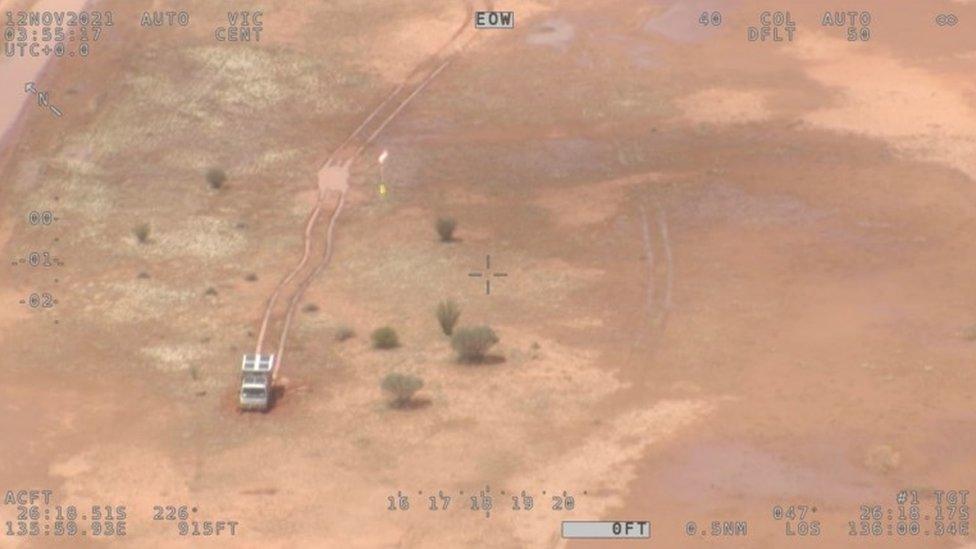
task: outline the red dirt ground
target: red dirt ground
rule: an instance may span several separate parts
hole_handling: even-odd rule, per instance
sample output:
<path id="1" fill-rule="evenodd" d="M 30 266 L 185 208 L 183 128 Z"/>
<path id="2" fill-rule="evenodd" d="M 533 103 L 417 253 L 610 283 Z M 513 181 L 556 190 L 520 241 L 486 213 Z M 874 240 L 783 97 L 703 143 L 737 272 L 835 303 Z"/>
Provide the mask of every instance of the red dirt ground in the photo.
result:
<path id="1" fill-rule="evenodd" d="M 61 505 L 127 505 L 129 536 L 115 540 L 3 537 L 11 546 L 190 546 L 171 521 L 153 521 L 153 505 L 197 506 L 199 519 L 239 521 L 239 535 L 206 540 L 215 547 L 561 547 L 560 520 L 650 519 L 658 547 L 967 547 L 973 536 L 936 536 L 934 520 L 921 521 L 929 535 L 850 536 L 864 504 L 891 507 L 898 489 L 918 491 L 924 514 L 933 514 L 935 490 L 976 490 L 974 408 L 976 156 L 976 8 L 968 2 L 869 2 L 872 40 L 849 44 L 842 29 L 819 27 L 820 6 L 789 7 L 799 30 L 795 43 L 750 43 L 744 31 L 766 6 L 753 2 L 542 1 L 518 3 L 516 30 L 484 32 L 393 122 L 350 170 L 348 203 L 337 226 L 333 262 L 308 289 L 289 338 L 279 403 L 269 414 L 241 415 L 234 409 L 239 355 L 252 351 L 264 303 L 298 259 L 320 163 L 409 72 L 449 39 L 469 7 L 457 1 L 280 2 L 268 9 L 261 44 L 214 44 L 211 33 L 235 2 L 193 4 L 189 29 L 137 29 L 142 10 L 180 8 L 180 2 L 102 0 L 91 9 L 114 10 L 118 22 L 89 60 L 58 62 L 39 82 L 68 114 L 61 121 L 31 110 L 1 156 L 0 229 L 4 275 L 0 282 L 0 435 L 0 489 L 50 488 Z M 432 313 L 448 297 L 462 304 L 461 325 L 490 324 L 501 337 L 491 361 L 478 367 L 458 364 Z M 814 538 L 790 537 L 772 514 L 775 505 L 815 505 L 823 534 Z M 388 372 L 413 373 L 426 381 L 413 407 L 393 410 L 378 385 Z M 687 522 L 748 521 L 748 536 L 723 537 L 684 533 Z M 60 271 L 38 271 L 8 262 L 34 249 L 49 249 L 66 262 Z M 506 273 L 488 297 L 468 273 L 482 267 L 486 253 Z M 16 302 L 33 291 L 53 291 L 61 300 L 53 310 L 32 313 Z M 369 333 L 383 324 L 397 328 L 402 346 L 386 352 L 370 348 Z M 432 224 L 442 214 L 458 218 L 457 241 L 438 243 Z M 496 500 L 491 516 L 468 510 L 468 497 L 489 487 Z M 26 226 L 25 213 L 55 209 L 62 219 L 50 229 Z M 428 512 L 426 498 L 441 491 L 456 495 L 453 510 Z M 202 173 L 217 164 L 230 175 L 225 189 L 208 189 Z M 537 496 L 533 512 L 511 511 L 511 496 L 524 490 Z M 387 497 L 410 494 L 410 511 L 387 511 Z M 721 9 L 722 27 L 702 28 L 698 14 Z M 951 29 L 933 24 L 935 14 L 955 12 L 963 23 Z M 551 497 L 574 494 L 575 510 L 553 511 Z M 390 150 L 381 197 L 375 154 Z M 131 229 L 142 222 L 153 227 L 148 243 L 138 244 Z M 569 543 L 573 548 L 638 545 L 615 541 Z M 340 343 L 334 334 L 347 327 L 357 335 Z M 5 505 L 1 521 L 15 520 L 16 509 Z"/>

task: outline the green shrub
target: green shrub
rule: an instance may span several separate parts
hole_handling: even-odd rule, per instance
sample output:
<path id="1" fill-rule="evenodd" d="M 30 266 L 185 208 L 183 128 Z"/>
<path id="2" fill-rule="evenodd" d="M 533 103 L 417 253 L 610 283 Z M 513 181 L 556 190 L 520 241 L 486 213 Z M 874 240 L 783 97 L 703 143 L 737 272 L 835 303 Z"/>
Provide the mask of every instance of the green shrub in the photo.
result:
<path id="1" fill-rule="evenodd" d="M 392 349 L 399 346 L 399 341 L 396 331 L 390 327 L 386 326 L 374 330 L 371 336 L 373 347 L 379 349 Z"/>
<path id="2" fill-rule="evenodd" d="M 457 225 L 455 218 L 443 217 L 438 219 L 435 225 L 436 230 L 439 235 L 442 242 L 449 242 L 453 240 L 453 235 Z"/>
<path id="3" fill-rule="evenodd" d="M 212 189 L 219 190 L 225 182 L 227 178 L 226 173 L 222 169 L 216 168 L 210 168 L 206 173 L 206 179 L 209 185 Z"/>
<path id="4" fill-rule="evenodd" d="M 148 242 L 150 237 L 151 229 L 150 225 L 147 223 L 142 223 L 133 228 L 133 233 L 137 240 L 140 244 L 144 244 Z"/>
<path id="5" fill-rule="evenodd" d="M 436 315 L 442 330 L 445 335 L 452 335 L 453 330 L 459 319 L 461 310 L 457 303 L 449 299 L 438 304 L 436 311 Z"/>
<path id="6" fill-rule="evenodd" d="M 453 334 L 451 343 L 453 348 L 458 353 L 458 357 L 461 362 L 475 363 L 483 361 L 487 352 L 491 347 L 500 341 L 494 331 L 489 326 L 479 326 L 477 327 L 467 327 L 459 329 Z"/>
<path id="7" fill-rule="evenodd" d="M 385 376 L 381 383 L 381 388 L 385 391 L 389 392 L 393 397 L 390 405 L 397 408 L 403 408 L 410 402 L 414 394 L 423 387 L 424 383 L 422 379 L 413 375 L 396 373 L 390 373 Z"/>

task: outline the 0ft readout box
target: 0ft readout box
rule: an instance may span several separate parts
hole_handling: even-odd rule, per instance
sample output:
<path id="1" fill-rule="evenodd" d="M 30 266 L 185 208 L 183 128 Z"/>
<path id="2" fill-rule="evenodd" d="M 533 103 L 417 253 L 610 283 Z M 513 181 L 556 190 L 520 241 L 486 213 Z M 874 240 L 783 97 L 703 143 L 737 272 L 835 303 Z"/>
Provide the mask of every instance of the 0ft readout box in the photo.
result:
<path id="1" fill-rule="evenodd" d="M 650 538 L 651 532 L 650 522 L 646 521 L 562 521 L 562 538 L 567 539 L 643 539 Z"/>
<path id="2" fill-rule="evenodd" d="M 515 17 L 513 11 L 476 11 L 474 15 L 475 29 L 513 29 Z"/>

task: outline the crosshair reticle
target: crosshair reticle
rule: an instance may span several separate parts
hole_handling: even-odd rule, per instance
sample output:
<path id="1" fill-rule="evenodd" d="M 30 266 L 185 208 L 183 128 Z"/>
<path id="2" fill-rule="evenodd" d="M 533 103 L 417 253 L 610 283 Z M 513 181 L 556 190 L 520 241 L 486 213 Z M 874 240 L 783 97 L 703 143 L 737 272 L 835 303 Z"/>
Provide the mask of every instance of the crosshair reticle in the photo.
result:
<path id="1" fill-rule="evenodd" d="M 507 277 L 507 272 L 491 272 L 491 258 L 490 254 L 486 254 L 485 265 L 485 271 L 476 271 L 470 272 L 468 276 L 470 277 L 485 278 L 485 294 L 490 296 L 491 290 L 491 277 Z"/>

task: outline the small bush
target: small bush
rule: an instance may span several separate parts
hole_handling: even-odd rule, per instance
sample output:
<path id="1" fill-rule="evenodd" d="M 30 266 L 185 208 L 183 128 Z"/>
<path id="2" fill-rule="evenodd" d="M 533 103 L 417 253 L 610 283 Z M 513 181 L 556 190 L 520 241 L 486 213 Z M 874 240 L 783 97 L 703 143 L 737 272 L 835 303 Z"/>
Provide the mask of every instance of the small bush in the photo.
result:
<path id="1" fill-rule="evenodd" d="M 392 349 L 399 346 L 399 342 L 397 334 L 393 328 L 386 326 L 374 330 L 371 336 L 373 347 L 377 349 Z"/>
<path id="2" fill-rule="evenodd" d="M 494 331 L 489 326 L 480 326 L 478 327 L 467 327 L 457 330 L 453 335 L 451 343 L 453 348 L 458 354 L 459 360 L 463 362 L 475 363 L 483 361 L 488 350 L 494 345 L 500 341 Z"/>
<path id="3" fill-rule="evenodd" d="M 218 291 L 213 287 L 210 287 L 203 293 L 207 296 L 214 296 L 218 295 Z"/>
<path id="4" fill-rule="evenodd" d="M 145 223 L 142 223 L 133 228 L 133 233 L 135 237 L 140 244 L 148 243 L 151 232 L 151 228 L 149 224 Z"/>
<path id="5" fill-rule="evenodd" d="M 210 168 L 206 173 L 206 179 L 210 187 L 215 190 L 219 190 L 226 181 L 227 177 L 225 172 L 221 169 L 217 168 Z"/>
<path id="6" fill-rule="evenodd" d="M 452 335 L 453 330 L 460 317 L 461 310 L 457 303 L 452 300 L 447 300 L 439 303 L 436 310 L 436 315 L 442 330 L 445 335 Z"/>
<path id="7" fill-rule="evenodd" d="M 381 388 L 385 391 L 389 392 L 393 397 L 390 405 L 397 408 L 403 408 L 410 402 L 414 394 L 423 387 L 424 383 L 422 379 L 413 375 L 396 373 L 390 373 L 385 376 L 381 383 Z"/>
<path id="8" fill-rule="evenodd" d="M 455 218 L 443 217 L 438 219 L 435 225 L 436 230 L 439 235 L 442 242 L 450 242 L 454 239 L 453 235 L 457 225 Z"/>
<path id="9" fill-rule="evenodd" d="M 355 331 L 351 327 L 345 326 L 340 326 L 336 328 L 334 337 L 336 341 L 342 342 L 352 338 L 355 336 Z"/>

